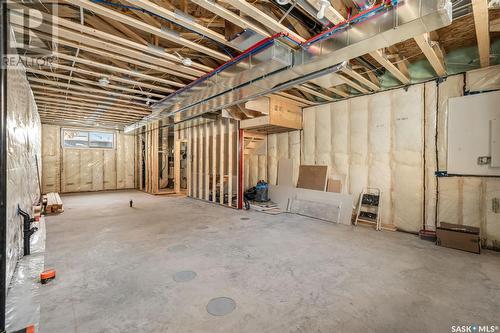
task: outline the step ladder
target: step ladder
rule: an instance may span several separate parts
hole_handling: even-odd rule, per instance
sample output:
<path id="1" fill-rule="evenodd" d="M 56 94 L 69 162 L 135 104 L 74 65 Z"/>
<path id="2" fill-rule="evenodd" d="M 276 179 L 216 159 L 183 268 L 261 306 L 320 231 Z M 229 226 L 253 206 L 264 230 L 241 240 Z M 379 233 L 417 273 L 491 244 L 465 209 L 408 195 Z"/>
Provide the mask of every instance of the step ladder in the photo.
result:
<path id="1" fill-rule="evenodd" d="M 377 188 L 364 188 L 360 196 L 356 215 L 355 224 L 374 226 L 376 230 L 382 230 L 380 217 L 381 203 L 381 190 Z"/>

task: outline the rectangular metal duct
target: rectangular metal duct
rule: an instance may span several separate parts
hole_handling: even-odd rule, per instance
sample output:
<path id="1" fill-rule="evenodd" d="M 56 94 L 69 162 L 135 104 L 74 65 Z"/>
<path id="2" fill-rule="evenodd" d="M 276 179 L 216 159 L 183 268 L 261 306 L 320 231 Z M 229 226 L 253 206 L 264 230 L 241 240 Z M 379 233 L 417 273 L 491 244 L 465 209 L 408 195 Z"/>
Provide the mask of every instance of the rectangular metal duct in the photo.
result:
<path id="1" fill-rule="evenodd" d="M 217 111 L 232 105 L 238 104 L 255 97 L 289 88 L 288 82 L 299 82 L 302 77 L 331 73 L 335 67 L 344 62 L 382 48 L 387 47 L 422 34 L 441 28 L 451 23 L 451 2 L 447 0 L 407 0 L 389 9 L 372 14 L 361 22 L 310 45 L 294 49 L 277 41 L 269 48 L 244 60 L 237 65 L 230 66 L 209 79 L 178 94 L 173 94 L 153 106 L 154 114 L 173 117 L 175 123 L 185 121 L 199 116 L 207 112 Z M 144 125 L 141 122 L 128 127 L 127 132 Z"/>

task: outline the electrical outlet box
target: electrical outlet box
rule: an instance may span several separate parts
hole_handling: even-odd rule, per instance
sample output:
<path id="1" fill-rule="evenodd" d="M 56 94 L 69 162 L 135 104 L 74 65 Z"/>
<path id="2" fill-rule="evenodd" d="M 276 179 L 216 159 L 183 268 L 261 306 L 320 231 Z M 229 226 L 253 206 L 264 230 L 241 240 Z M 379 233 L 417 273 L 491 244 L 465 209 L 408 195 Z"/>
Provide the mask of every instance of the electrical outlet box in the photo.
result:
<path id="1" fill-rule="evenodd" d="M 448 121 L 447 126 L 448 133 L 447 170 L 448 174 L 488 176 L 500 176 L 500 91 L 485 93 L 452 98 L 448 99 Z"/>

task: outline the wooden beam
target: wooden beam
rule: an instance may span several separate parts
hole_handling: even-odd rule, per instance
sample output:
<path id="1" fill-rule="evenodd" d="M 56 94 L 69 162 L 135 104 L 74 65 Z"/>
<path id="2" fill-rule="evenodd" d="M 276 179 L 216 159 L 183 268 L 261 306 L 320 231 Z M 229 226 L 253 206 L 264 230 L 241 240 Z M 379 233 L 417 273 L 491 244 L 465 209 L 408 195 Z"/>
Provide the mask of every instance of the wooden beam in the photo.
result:
<path id="1" fill-rule="evenodd" d="M 438 76 L 446 76 L 446 70 L 443 57 L 442 56 L 442 52 L 436 52 L 435 48 L 431 45 L 432 41 L 431 42 L 429 33 L 426 33 L 419 36 L 414 37 L 415 41 L 424 54 Z M 435 47 L 440 47 L 436 45 Z"/>
<path id="2" fill-rule="evenodd" d="M 288 33 L 291 37 L 296 39 L 299 41 L 305 41 L 305 39 L 293 31 L 278 22 L 273 18 L 269 16 L 254 6 L 250 3 L 244 0 L 225 0 L 223 1 L 238 9 L 247 15 L 256 19 L 265 26 L 275 33 L 284 32 Z"/>
<path id="3" fill-rule="evenodd" d="M 411 83 L 410 79 L 401 72 L 393 63 L 388 60 L 384 54 L 383 50 L 377 50 L 370 53 L 370 55 L 379 63 L 384 67 L 398 80 L 402 83 L 405 84 L 409 84 Z"/>
<path id="4" fill-rule="evenodd" d="M 192 165 L 192 197 L 197 198 L 198 198 L 198 158 L 199 160 L 198 153 L 198 143 L 197 145 L 198 139 L 198 129 L 195 125 L 191 127 L 192 133 L 192 150 L 193 154 Z"/>
<path id="5" fill-rule="evenodd" d="M 143 12 L 139 11 L 134 11 L 134 14 L 147 23 L 155 27 L 160 28 L 161 28 L 161 24 L 159 22 L 149 15 Z M 117 0 L 121 3 L 125 5 L 134 5 L 134 4 L 133 0 L 129 1 L 123 0 Z"/>
<path id="6" fill-rule="evenodd" d="M 197 198 L 199 199 L 203 199 L 204 197 L 203 191 L 204 189 L 204 151 L 203 147 L 204 139 L 204 126 L 201 124 L 197 126 L 198 136 L 198 155 L 199 153 L 198 160 L 198 194 Z"/>
<path id="7" fill-rule="evenodd" d="M 220 185 L 219 189 L 220 195 L 219 202 L 222 206 L 224 203 L 224 188 L 225 166 L 225 157 L 224 159 L 225 151 L 225 120 L 227 119 L 222 118 L 219 120 L 220 124 L 220 134 L 219 132 L 220 138 L 219 136 L 220 142 L 220 154 L 219 158 L 220 176 Z"/>
<path id="8" fill-rule="evenodd" d="M 90 66 L 100 68 L 112 72 L 133 76 L 150 81 L 155 82 L 159 82 L 170 85 L 174 83 L 178 86 L 179 84 L 172 81 L 153 76 L 130 70 L 117 67 L 86 59 L 80 57 L 76 57 L 56 52 L 53 53 L 55 57 L 63 59 L 73 61 L 84 64 Z"/>
<path id="9" fill-rule="evenodd" d="M 86 119 L 92 118 L 96 119 L 97 118 L 126 123 L 129 123 L 137 121 L 138 117 L 134 118 L 120 117 L 113 115 L 107 115 L 103 114 L 93 113 L 89 111 L 82 111 L 76 114 L 73 110 L 55 107 L 47 106 L 41 106 L 38 112 L 42 115 L 50 113 L 51 114 L 61 116 L 70 116 L 75 118 Z"/>
<path id="10" fill-rule="evenodd" d="M 474 20 L 477 41 L 479 53 L 480 65 L 482 67 L 488 67 L 490 64 L 490 46 L 489 25 L 488 0 L 473 0 L 472 5 Z"/>
<path id="11" fill-rule="evenodd" d="M 113 102 L 98 100 L 90 98 L 82 98 L 74 96 L 48 92 L 43 90 L 32 89 L 33 92 L 36 98 L 38 97 L 42 97 L 66 101 L 81 102 L 87 104 L 94 105 L 98 107 L 111 107 L 120 108 L 124 110 L 129 110 L 143 112 L 147 114 L 151 113 L 150 109 L 146 107 L 138 107 L 131 105 Z M 63 92 L 67 92 L 65 89 Z"/>
<path id="12" fill-rule="evenodd" d="M 362 75 L 358 73 L 348 66 L 349 67 L 344 67 L 341 71 L 347 75 L 348 75 L 367 87 L 374 91 L 376 91 L 380 90 L 380 87 L 376 84 L 362 76 Z"/>
<path id="13" fill-rule="evenodd" d="M 43 109 L 46 108 L 50 108 L 68 111 L 75 115 L 79 114 L 96 115 L 102 115 L 113 116 L 117 118 L 122 119 L 136 120 L 141 118 L 145 115 L 135 114 L 128 114 L 124 112 L 109 110 L 101 111 L 95 108 L 90 107 L 86 107 L 67 105 L 62 104 L 54 102 L 37 101 L 37 106 Z"/>
<path id="14" fill-rule="evenodd" d="M 134 4 L 148 11 L 157 15 L 186 28 L 191 31 L 194 31 L 213 40 L 225 45 L 230 46 L 232 45 L 226 40 L 224 36 L 214 31 L 188 19 L 167 9 L 147 0 L 134 0 Z"/>
<path id="15" fill-rule="evenodd" d="M 115 53 L 109 52 L 90 46 L 80 43 L 73 42 L 63 39 L 38 31 L 37 33 L 37 37 L 61 45 L 89 52 L 97 55 L 104 59 L 115 59 L 125 63 L 134 65 L 160 72 L 175 75 L 175 76 L 191 80 L 196 79 L 197 76 L 182 73 L 147 62 L 147 60 L 153 61 L 154 57 L 149 58 L 143 53 L 136 51 L 129 50 L 131 55 L 127 56 L 123 56 Z M 180 87 L 185 85 L 176 81 L 166 80 L 163 82 L 171 82 L 167 84 Z M 13 24 L 13 27 L 16 32 L 23 33 L 23 29 Z M 66 30 L 59 27 L 59 33 L 66 36 L 64 31 Z M 71 33 L 75 40 L 78 40 L 78 35 Z M 171 68 L 177 65 L 173 63 L 167 62 Z M 136 56 L 136 58 L 130 57 L 132 56 Z M 203 71 L 198 73 L 203 74 Z"/>
<path id="16" fill-rule="evenodd" d="M 57 26 L 58 37 L 69 38 L 75 41 L 91 45 L 104 50 L 109 50 L 121 54 L 128 55 L 143 56 L 140 59 L 151 63 L 171 67 L 175 65 L 172 62 L 178 63 L 175 67 L 176 71 L 199 76 L 200 70 L 204 72 L 210 71 L 213 68 L 194 62 L 191 67 L 182 66 L 182 61 L 178 56 L 165 52 L 165 49 L 143 45 L 126 38 L 123 38 L 86 26 L 48 14 L 41 12 L 39 13 L 45 22 L 51 22 L 51 26 L 45 23 L 41 23 L 39 19 L 31 18 L 34 22 L 28 28 L 52 34 L 53 24 Z M 22 26 L 28 23 L 23 18 L 24 11 L 20 11 L 12 7 L 10 19 L 12 23 Z M 138 50 L 133 53 L 133 49 Z M 27 9 L 25 6 L 20 8 Z"/>
<path id="17" fill-rule="evenodd" d="M 182 45 L 188 48 L 202 53 L 223 61 L 227 61 L 231 58 L 227 55 L 186 39 L 180 37 L 171 32 L 168 32 L 150 25 L 142 21 L 135 19 L 132 17 L 92 2 L 89 0 L 65 0 L 69 3 L 82 7 L 95 13 L 115 20 L 148 33 L 150 33 L 173 43 Z"/>
<path id="18" fill-rule="evenodd" d="M 55 99 L 51 97 L 47 97 L 35 95 L 35 101 L 42 103 L 48 104 L 70 106 L 79 107 L 92 108 L 97 110 L 114 111 L 121 114 L 129 114 L 133 115 L 144 116 L 151 113 L 145 110 L 141 111 L 130 109 L 124 109 L 122 108 L 109 106 L 90 103 L 80 102 L 69 100 L 59 99 Z"/>
<path id="19" fill-rule="evenodd" d="M 234 136 L 233 138 L 234 125 L 232 120 L 228 119 L 228 145 L 227 149 L 228 163 L 228 201 L 227 205 L 232 207 L 233 178 L 233 146 Z"/>
<path id="20" fill-rule="evenodd" d="M 212 139 L 212 202 L 216 203 L 216 197 L 217 175 L 217 132 L 216 121 L 213 121 L 211 125 Z"/>
<path id="21" fill-rule="evenodd" d="M 62 74 L 58 74 L 50 71 L 46 71 L 40 70 L 30 67 L 26 67 L 26 72 L 34 73 L 39 75 L 50 76 L 70 81 L 78 82 L 96 86 L 100 87 L 99 82 L 80 78 L 74 76 L 70 76 Z M 147 96 L 157 97 L 161 99 L 166 96 L 146 91 L 132 89 L 120 86 L 109 84 L 101 89 L 105 92 L 109 91 L 105 89 L 110 89 L 119 90 L 127 92 L 134 94 L 146 95 Z"/>
<path id="22" fill-rule="evenodd" d="M 270 35 L 267 31 L 241 17 L 230 10 L 218 4 L 218 3 L 207 0 L 190 0 L 193 2 L 211 12 L 240 27 L 244 29 L 250 29 L 255 32 L 265 37 Z"/>
<path id="23" fill-rule="evenodd" d="M 498 18 L 491 21 L 490 22 L 490 32 L 500 32 L 500 18 Z"/>
<path id="24" fill-rule="evenodd" d="M 170 93 L 174 91 L 173 89 L 167 88 L 130 79 L 118 77 L 113 75 L 109 75 L 104 73 L 100 73 L 88 70 L 82 69 L 78 67 L 74 67 L 63 65 L 56 63 L 45 64 L 53 68 L 71 71 L 78 73 L 92 76 L 100 78 L 105 77 L 111 81 L 115 81 L 126 84 L 134 86 L 142 87 L 163 92 Z M 36 64 L 36 60 L 32 58 L 20 56 L 25 61 L 25 65 Z"/>
<path id="25" fill-rule="evenodd" d="M 118 21 L 110 19 L 108 20 L 105 18 L 103 18 L 106 22 L 124 34 L 128 37 L 137 42 L 146 45 L 149 43 L 144 38 L 137 33 L 130 29 L 125 25 Z"/>
<path id="26" fill-rule="evenodd" d="M 205 152 L 204 160 L 205 164 L 204 169 L 204 200 L 208 201 L 209 199 L 210 185 L 210 152 L 209 148 L 210 144 L 210 138 L 209 123 L 205 123 L 204 128 L 204 134 L 205 142 L 204 146 Z"/>
<path id="27" fill-rule="evenodd" d="M 113 96 L 122 97 L 128 99 L 132 99 L 144 101 L 158 102 L 154 100 L 137 96 L 130 95 L 113 92 L 100 89 L 97 89 L 81 86 L 70 84 L 69 86 L 73 89 L 89 92 L 93 92 L 99 94 L 105 94 Z M 34 82 L 62 87 L 67 88 L 68 84 L 61 82 L 36 78 L 31 76 L 27 78 L 30 82 Z"/>
<path id="28" fill-rule="evenodd" d="M 52 92 L 56 92 L 64 94 L 69 94 L 61 97 L 62 98 L 70 97 L 71 95 L 85 97 L 94 100 L 96 99 L 111 102 L 119 102 L 121 105 L 129 107 L 134 107 L 148 108 L 144 103 L 134 102 L 136 101 L 125 100 L 118 98 L 110 96 L 102 96 L 94 94 L 79 92 L 81 91 L 76 91 L 69 89 L 63 89 L 31 83 L 30 86 L 33 90 L 36 90 L 44 92 L 50 91 Z"/>
<path id="29" fill-rule="evenodd" d="M 327 101 L 335 101 L 336 99 L 332 97 L 317 91 L 306 84 L 304 84 L 297 87 L 297 88 L 305 91 L 306 92 L 318 97 L 319 97 Z"/>
<path id="30" fill-rule="evenodd" d="M 287 98 L 296 102 L 297 105 L 297 101 L 300 106 L 312 106 L 318 104 L 314 102 L 303 98 L 302 98 L 289 93 L 283 92 L 275 93 L 275 95 L 276 95 Z"/>

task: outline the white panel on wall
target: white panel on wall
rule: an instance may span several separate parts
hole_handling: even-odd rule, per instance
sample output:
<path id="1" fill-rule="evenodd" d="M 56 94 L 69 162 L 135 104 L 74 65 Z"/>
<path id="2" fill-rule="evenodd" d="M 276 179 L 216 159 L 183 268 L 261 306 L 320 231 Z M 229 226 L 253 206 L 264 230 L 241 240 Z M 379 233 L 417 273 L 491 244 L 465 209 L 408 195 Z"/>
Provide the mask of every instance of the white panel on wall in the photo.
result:
<path id="1" fill-rule="evenodd" d="M 500 145 L 492 145 L 492 137 L 494 129 L 492 126 L 492 120 L 500 119 L 500 91 L 494 92 L 450 98 L 448 103 L 449 107 L 448 116 L 448 147 L 447 170 L 449 174 L 474 175 L 495 175 L 500 176 L 500 168 L 492 167 L 491 163 L 487 159 L 497 158 L 500 153 Z M 479 158 L 486 158 L 484 164 L 479 162 Z"/>

